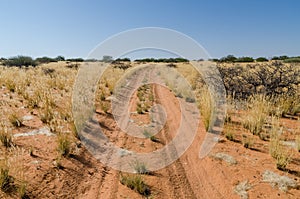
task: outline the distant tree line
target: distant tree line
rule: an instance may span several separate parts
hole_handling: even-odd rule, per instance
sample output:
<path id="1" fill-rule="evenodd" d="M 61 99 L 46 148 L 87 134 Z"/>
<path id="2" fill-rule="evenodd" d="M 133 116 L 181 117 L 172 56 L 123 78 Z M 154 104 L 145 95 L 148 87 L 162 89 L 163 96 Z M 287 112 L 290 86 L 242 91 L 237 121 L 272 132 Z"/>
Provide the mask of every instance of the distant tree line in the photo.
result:
<path id="1" fill-rule="evenodd" d="M 139 62 L 153 62 L 160 63 L 158 62 L 169 63 L 178 63 L 189 62 L 189 60 L 184 58 L 161 58 L 157 59 L 153 58 L 145 58 L 143 59 L 137 59 L 134 61 Z"/>
<path id="2" fill-rule="evenodd" d="M 252 57 L 245 56 L 243 57 L 236 57 L 233 55 L 227 55 L 229 56 L 223 57 L 219 59 L 213 58 L 215 59 L 210 59 L 210 61 L 218 62 L 223 63 L 241 63 L 262 62 L 266 62 L 270 60 L 275 60 L 282 61 L 286 63 L 300 63 L 300 56 L 294 57 L 289 57 L 285 55 L 281 56 L 275 56 L 270 59 L 268 59 L 264 57 L 259 57 L 255 59 Z"/>
<path id="3" fill-rule="evenodd" d="M 34 67 L 40 64 L 48 63 L 52 62 L 65 61 L 65 58 L 62 56 L 57 56 L 56 58 L 42 57 L 41 57 L 34 59 L 32 57 L 28 56 L 23 56 L 19 55 L 21 56 L 17 56 L 6 59 L 7 58 L 1 58 L 1 61 L 4 66 L 13 66 L 20 67 L 24 66 L 27 67 L 32 66 Z"/>
<path id="4" fill-rule="evenodd" d="M 131 62 L 130 58 L 118 58 L 114 60 L 111 56 L 106 55 L 101 59 L 92 59 L 74 58 L 70 58 L 66 59 L 62 56 L 58 56 L 54 58 L 47 57 L 45 56 L 34 59 L 28 56 L 17 56 L 9 58 L 0 58 L 1 63 L 6 66 L 15 66 L 19 67 L 24 66 L 26 67 L 31 66 L 36 66 L 42 64 L 53 62 L 63 61 L 72 62 L 95 62 L 100 61 L 116 63 L 127 62 Z M 275 56 L 270 59 L 263 57 L 259 57 L 255 59 L 251 57 L 246 56 L 242 57 L 236 57 L 233 55 L 229 55 L 218 59 L 210 59 L 210 61 L 221 63 L 240 63 L 263 62 L 267 62 L 271 60 L 281 61 L 285 63 L 300 63 L 300 56 L 294 57 L 289 57 L 285 55 L 281 56 Z M 180 63 L 189 62 L 189 60 L 184 58 L 144 58 L 142 59 L 137 59 L 133 61 L 143 63 L 149 62 L 160 63 Z"/>

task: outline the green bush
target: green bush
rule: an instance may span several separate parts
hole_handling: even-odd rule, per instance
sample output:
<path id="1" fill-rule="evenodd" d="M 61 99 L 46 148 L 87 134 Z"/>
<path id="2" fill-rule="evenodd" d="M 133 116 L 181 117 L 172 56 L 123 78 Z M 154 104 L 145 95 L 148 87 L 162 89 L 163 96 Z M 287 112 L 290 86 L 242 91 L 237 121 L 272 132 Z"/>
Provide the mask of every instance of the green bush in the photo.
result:
<path id="1" fill-rule="evenodd" d="M 57 61 L 65 61 L 65 57 L 61 56 L 58 56 L 54 59 Z"/>
<path id="2" fill-rule="evenodd" d="M 70 58 L 65 61 L 74 62 L 82 62 L 85 60 L 81 58 Z"/>
<path id="3" fill-rule="evenodd" d="M 218 61 L 223 62 L 234 62 L 238 59 L 236 57 L 232 55 L 227 55 L 229 56 L 223 57 Z"/>
<path id="4" fill-rule="evenodd" d="M 157 59 L 153 58 L 145 58 L 143 59 L 137 59 L 134 61 L 139 62 L 148 62 L 163 63 L 180 63 L 189 62 L 189 60 L 184 58 L 161 58 Z"/>
<path id="5" fill-rule="evenodd" d="M 41 58 L 36 58 L 35 61 L 40 64 L 53 62 L 57 62 L 57 60 L 52 58 L 46 57 L 39 57 Z"/>
<path id="6" fill-rule="evenodd" d="M 272 60 L 285 60 L 289 58 L 288 56 L 284 55 L 282 56 L 275 56 L 270 59 Z"/>
<path id="7" fill-rule="evenodd" d="M 292 58 L 285 59 L 284 62 L 287 63 L 300 63 L 300 57 L 290 57 Z"/>
<path id="8" fill-rule="evenodd" d="M 258 57 L 256 60 L 256 62 L 265 62 L 269 61 L 267 58 L 263 57 Z"/>
<path id="9" fill-rule="evenodd" d="M 36 61 L 31 58 L 32 57 L 24 56 L 16 56 L 18 57 L 13 57 L 6 60 L 5 59 L 3 63 L 5 66 L 9 66 L 9 67 L 13 66 L 20 67 L 24 66 L 26 67 L 33 66 L 37 66 L 37 65 Z"/>
<path id="10" fill-rule="evenodd" d="M 254 59 L 251 57 L 240 57 L 236 59 L 235 62 L 254 62 Z"/>

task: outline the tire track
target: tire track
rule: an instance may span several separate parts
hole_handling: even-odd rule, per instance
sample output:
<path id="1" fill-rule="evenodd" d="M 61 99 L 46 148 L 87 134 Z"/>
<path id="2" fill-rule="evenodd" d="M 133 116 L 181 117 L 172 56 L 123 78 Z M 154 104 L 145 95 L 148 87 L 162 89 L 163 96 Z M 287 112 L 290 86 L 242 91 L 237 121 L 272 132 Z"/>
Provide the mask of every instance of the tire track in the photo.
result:
<path id="1" fill-rule="evenodd" d="M 197 198 L 188 179 L 184 168 L 180 160 L 181 159 L 177 159 L 172 165 L 170 165 L 166 168 L 169 178 L 169 183 L 168 189 L 169 187 L 169 192 L 172 193 L 172 198 L 189 198 L 187 199 L 193 198 Z M 157 101 L 157 103 L 161 103 L 165 108 L 167 110 L 169 109 L 168 106 L 172 106 L 171 102 L 167 103 L 166 103 L 165 99 L 162 96 L 161 89 L 155 85 L 154 88 L 155 98 Z M 167 121 L 164 128 L 163 139 L 166 143 L 166 141 L 171 139 L 171 137 L 169 134 L 170 129 Z M 176 153 L 176 149 L 175 146 L 170 145 L 170 152 L 171 150 L 174 154 L 174 150 Z M 169 156 L 169 153 L 165 155 Z M 167 114 L 170 115 L 172 114 Z"/>

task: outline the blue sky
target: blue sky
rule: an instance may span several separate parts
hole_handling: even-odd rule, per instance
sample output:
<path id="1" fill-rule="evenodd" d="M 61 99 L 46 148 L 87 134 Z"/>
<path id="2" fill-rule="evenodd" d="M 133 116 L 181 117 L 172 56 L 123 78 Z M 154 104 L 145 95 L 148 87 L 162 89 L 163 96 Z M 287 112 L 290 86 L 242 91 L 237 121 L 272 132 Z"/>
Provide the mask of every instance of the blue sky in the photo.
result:
<path id="1" fill-rule="evenodd" d="M 17 55 L 27 55 L 35 57 L 44 56 L 54 57 L 60 55 L 67 57 L 86 57 L 91 50 L 101 42 L 113 35 L 129 29 L 145 27 L 162 27 L 176 30 L 189 36 L 203 46 L 212 57 L 221 57 L 231 54 L 238 56 L 264 56 L 268 57 L 279 55 L 300 56 L 300 1 L 294 0 L 277 1 L 273 0 L 192 0 L 188 1 L 170 0 L 109 0 L 105 1 L 63 0 L 54 0 L 50 1 L 32 0 L 23 1 L 19 0 L 2 0 L 0 16 L 1 27 L 0 36 L 0 57 L 9 57 Z"/>

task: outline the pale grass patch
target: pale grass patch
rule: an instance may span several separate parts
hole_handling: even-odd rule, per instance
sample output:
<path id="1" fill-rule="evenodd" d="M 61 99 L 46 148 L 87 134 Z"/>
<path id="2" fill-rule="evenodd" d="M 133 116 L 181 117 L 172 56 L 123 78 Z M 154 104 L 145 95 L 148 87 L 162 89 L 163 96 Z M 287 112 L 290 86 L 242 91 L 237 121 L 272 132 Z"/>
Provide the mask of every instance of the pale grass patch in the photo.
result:
<path id="1" fill-rule="evenodd" d="M 202 89 L 199 90 L 199 94 L 197 97 L 198 106 L 200 110 L 201 115 L 205 126 L 205 129 L 208 131 L 210 124 L 211 117 L 212 115 L 213 105 L 213 101 L 212 101 L 210 92 L 207 86 L 203 86 Z"/>
<path id="2" fill-rule="evenodd" d="M 0 140 L 3 146 L 7 148 L 11 147 L 12 145 L 13 147 L 13 138 L 12 134 L 9 129 L 7 125 L 3 124 L 0 124 Z"/>
<path id="3" fill-rule="evenodd" d="M 252 187 L 250 183 L 249 184 L 248 180 L 241 182 L 234 188 L 235 193 L 237 193 L 241 198 L 242 199 L 248 199 L 249 197 L 248 192 L 246 192 L 252 188 Z"/>
<path id="4" fill-rule="evenodd" d="M 24 161 L 23 158 L 25 154 L 25 152 L 23 149 L 19 148 L 15 148 L 13 151 L 13 155 L 10 161 L 11 161 L 11 165 L 13 165 L 13 167 L 11 169 L 11 173 L 14 178 L 14 184 L 16 187 L 17 192 L 20 198 L 24 198 L 26 195 L 27 184 L 28 185 L 26 174 L 25 171 Z"/>
<path id="5" fill-rule="evenodd" d="M 271 105 L 266 96 L 262 95 L 256 95 L 252 97 L 251 97 L 248 102 L 248 106 L 247 113 L 243 120 L 243 126 L 247 129 L 254 135 L 258 135 L 262 132 L 263 126 L 267 120 L 270 110 Z"/>
<path id="6" fill-rule="evenodd" d="M 4 159 L 0 160 L 0 187 L 2 191 L 6 192 L 9 188 L 10 184 L 12 181 L 12 179 L 10 175 L 10 165 L 8 161 L 8 159 L 6 156 Z"/>
<path id="7" fill-rule="evenodd" d="M 300 152 L 300 135 L 296 137 L 296 147 L 298 152 Z"/>
<path id="8" fill-rule="evenodd" d="M 269 145 L 269 152 L 272 157 L 276 160 L 276 167 L 281 170 L 286 170 L 286 168 L 290 162 L 293 155 L 290 150 L 285 149 L 281 144 L 280 141 L 280 137 L 282 133 L 282 128 L 280 127 L 279 120 L 278 118 L 273 117 L 272 120 L 272 126 L 270 134 L 271 137 Z"/>
<path id="9" fill-rule="evenodd" d="M 253 146 L 255 142 L 253 137 L 251 136 L 243 135 L 242 138 L 242 143 L 245 148 L 251 149 Z"/>

